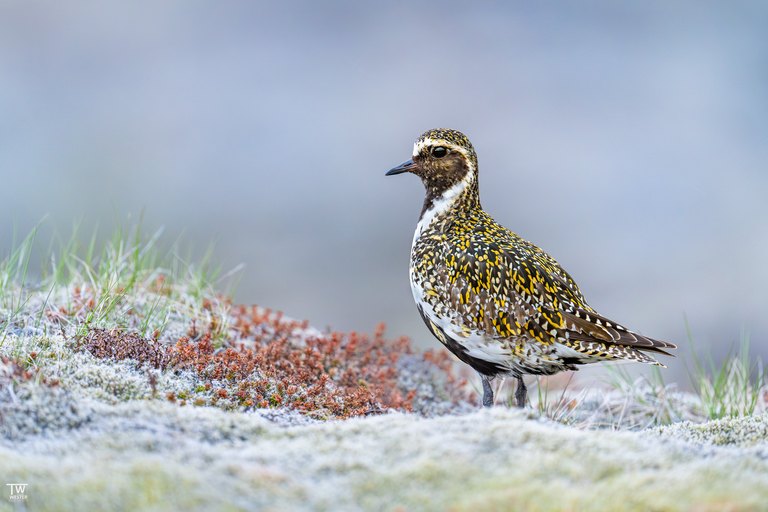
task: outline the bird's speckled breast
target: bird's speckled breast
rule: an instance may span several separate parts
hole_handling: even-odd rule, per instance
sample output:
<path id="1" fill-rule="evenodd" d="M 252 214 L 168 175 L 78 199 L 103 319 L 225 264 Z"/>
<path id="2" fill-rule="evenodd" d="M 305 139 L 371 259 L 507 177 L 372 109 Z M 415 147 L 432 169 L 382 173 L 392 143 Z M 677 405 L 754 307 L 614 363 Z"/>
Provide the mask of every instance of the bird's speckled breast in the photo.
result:
<path id="1" fill-rule="evenodd" d="M 519 365 L 515 363 L 534 348 L 525 344 L 510 312 L 512 304 L 492 293 L 492 289 L 502 290 L 502 275 L 493 275 L 492 267 L 501 263 L 500 255 L 491 253 L 482 235 L 484 218 L 481 210 L 468 215 L 458 214 L 453 209 L 453 215 L 449 216 L 439 213 L 429 217 L 429 224 L 419 224 L 412 246 L 410 268 L 410 280 L 413 296 L 428 327 L 439 340 L 460 357 L 464 356 L 489 363 L 497 367 L 496 373 L 511 372 Z M 465 353 L 457 353 L 457 348 Z"/>

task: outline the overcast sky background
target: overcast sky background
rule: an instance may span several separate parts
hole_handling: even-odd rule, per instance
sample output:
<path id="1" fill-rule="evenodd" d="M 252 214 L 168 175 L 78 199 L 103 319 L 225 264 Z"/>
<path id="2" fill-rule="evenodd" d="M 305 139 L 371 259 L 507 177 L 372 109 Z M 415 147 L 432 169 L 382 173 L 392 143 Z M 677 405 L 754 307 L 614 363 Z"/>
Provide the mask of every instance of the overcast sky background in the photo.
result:
<path id="1" fill-rule="evenodd" d="M 66 232 L 78 218 L 107 234 L 114 225 L 143 212 L 148 231 L 163 226 L 169 242 L 181 234 L 201 253 L 214 242 L 214 259 L 226 269 L 245 263 L 236 300 L 273 307 L 322 327 L 368 330 L 385 320 L 393 334 L 408 334 L 424 346 L 434 346 L 412 303 L 407 276 L 408 254 L 424 191 L 414 176 L 384 177 L 384 171 L 410 157 L 413 140 L 427 128 L 452 127 L 468 133 L 479 154 L 482 204 L 498 221 L 548 250 L 576 279 L 591 304 L 607 316 L 654 337 L 684 343 L 686 316 L 696 340 L 722 355 L 745 329 L 764 356 L 768 356 L 768 5 L 764 2 L 552 2 L 544 3 L 404 2 L 177 2 L 3 2 L 0 6 L 0 255 L 8 252 L 14 227 L 24 233 L 47 214 L 46 229 Z"/>

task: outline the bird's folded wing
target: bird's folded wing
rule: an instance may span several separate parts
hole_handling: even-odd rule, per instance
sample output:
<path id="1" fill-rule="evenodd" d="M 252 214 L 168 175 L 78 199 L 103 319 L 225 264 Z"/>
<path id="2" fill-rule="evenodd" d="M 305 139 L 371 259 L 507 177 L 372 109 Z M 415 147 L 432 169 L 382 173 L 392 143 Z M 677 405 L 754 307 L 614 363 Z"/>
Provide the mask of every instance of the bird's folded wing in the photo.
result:
<path id="1" fill-rule="evenodd" d="M 523 330 L 535 333 L 535 337 L 566 338 L 571 341 L 580 342 L 598 342 L 607 345 L 618 345 L 670 355 L 664 349 L 677 348 L 674 344 L 654 339 L 632 332 L 623 326 L 596 313 L 586 302 L 578 287 L 568 273 L 550 256 L 531 244 L 526 251 L 521 251 L 518 244 L 513 255 L 507 253 L 508 268 L 513 271 L 507 278 L 512 280 L 514 284 L 513 288 L 518 297 L 517 303 L 529 305 L 528 321 Z M 536 311 L 535 315 L 530 315 L 531 310 Z"/>
<path id="2" fill-rule="evenodd" d="M 607 344 L 619 345 L 670 355 L 665 349 L 673 349 L 677 346 L 668 342 L 654 339 L 635 333 L 616 323 L 598 314 L 580 309 L 564 313 L 570 339 L 578 341 L 597 341 Z"/>

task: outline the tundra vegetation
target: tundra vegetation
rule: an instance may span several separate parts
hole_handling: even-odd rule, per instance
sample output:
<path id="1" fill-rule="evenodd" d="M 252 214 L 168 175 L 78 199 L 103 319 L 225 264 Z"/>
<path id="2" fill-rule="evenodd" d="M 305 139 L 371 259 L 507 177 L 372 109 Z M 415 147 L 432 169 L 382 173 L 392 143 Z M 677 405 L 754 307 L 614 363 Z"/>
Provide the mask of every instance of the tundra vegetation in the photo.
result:
<path id="1" fill-rule="evenodd" d="M 616 367 L 607 382 L 575 385 L 567 378 L 532 380 L 531 406 L 521 412 L 498 402 L 493 410 L 480 410 L 474 376 L 466 374 L 443 349 L 417 351 L 406 337 L 388 337 L 382 324 L 369 333 L 323 331 L 263 306 L 233 304 L 227 289 L 234 275 L 213 270 L 209 257 L 192 264 L 177 244 L 161 249 L 161 232 L 147 236 L 138 226 L 118 230 L 105 242 L 94 233 L 85 244 L 77 228 L 66 240 L 54 240 L 41 259 L 36 230 L 16 243 L 0 264 L 0 472 L 6 483 L 27 482 L 24 503 L 29 510 L 252 509 L 499 510 L 758 510 L 768 502 L 768 395 L 764 368 L 750 353 L 747 337 L 720 366 L 692 347 L 691 392 L 665 381 L 659 369 L 637 379 Z M 3 495 L 0 507 L 11 510 L 19 505 Z"/>

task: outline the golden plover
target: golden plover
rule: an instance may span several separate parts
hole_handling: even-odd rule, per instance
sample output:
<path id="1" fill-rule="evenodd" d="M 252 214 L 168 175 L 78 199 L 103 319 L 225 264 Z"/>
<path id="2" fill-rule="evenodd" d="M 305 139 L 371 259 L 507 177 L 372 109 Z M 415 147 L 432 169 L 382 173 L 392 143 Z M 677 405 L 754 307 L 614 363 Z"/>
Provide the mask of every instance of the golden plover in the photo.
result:
<path id="1" fill-rule="evenodd" d="M 482 209 L 479 198 L 477 155 L 468 138 L 457 130 L 435 129 L 423 133 L 414 144 L 413 158 L 387 172 L 387 176 L 410 172 L 421 178 L 426 190 L 426 196 L 413 239 L 410 262 L 410 284 L 419 313 L 433 335 L 462 361 L 468 364 L 480 374 L 483 387 L 483 406 L 493 405 L 492 379 L 497 376 L 514 376 L 517 380 L 516 402 L 521 408 L 526 404 L 527 392 L 522 376 L 526 374 L 548 375 L 598 361 L 629 360 L 663 366 L 647 353 L 671 355 L 664 350 L 676 348 L 674 344 L 642 336 L 599 314 L 588 305 L 574 280 L 555 260 L 540 248 L 500 225 Z"/>

